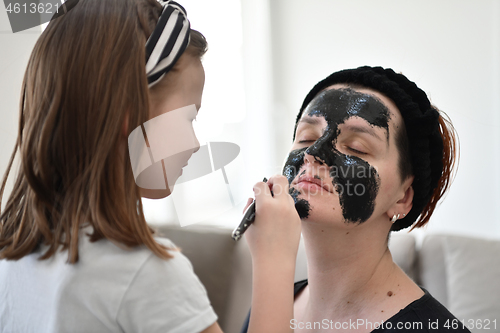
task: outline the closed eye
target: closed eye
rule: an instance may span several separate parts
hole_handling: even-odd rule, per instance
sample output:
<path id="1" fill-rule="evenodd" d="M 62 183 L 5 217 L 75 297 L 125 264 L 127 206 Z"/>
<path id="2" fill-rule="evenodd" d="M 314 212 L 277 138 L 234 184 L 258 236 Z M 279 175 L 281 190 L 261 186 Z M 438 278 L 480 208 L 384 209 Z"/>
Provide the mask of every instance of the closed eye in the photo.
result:
<path id="1" fill-rule="evenodd" d="M 297 142 L 300 144 L 304 144 L 313 143 L 317 140 L 302 140 Z"/>
<path id="2" fill-rule="evenodd" d="M 364 155 L 368 154 L 367 153 L 360 151 L 351 147 L 347 147 L 348 150 L 356 154 Z"/>

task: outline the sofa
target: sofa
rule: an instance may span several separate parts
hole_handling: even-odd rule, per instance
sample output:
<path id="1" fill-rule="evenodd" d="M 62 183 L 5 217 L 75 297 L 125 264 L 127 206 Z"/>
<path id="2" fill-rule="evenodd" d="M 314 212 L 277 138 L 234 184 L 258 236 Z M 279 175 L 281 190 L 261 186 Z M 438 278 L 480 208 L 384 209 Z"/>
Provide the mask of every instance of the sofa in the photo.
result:
<path id="1" fill-rule="evenodd" d="M 500 240 L 491 240 L 454 235 L 434 234 L 426 234 L 418 247 L 414 235 L 404 232 L 391 234 L 389 245 L 394 261 L 419 285 L 426 289 L 452 312 L 458 319 L 463 320 L 472 332 L 500 332 Z M 231 230 L 212 227 L 190 226 L 184 228 L 167 225 L 152 225 L 159 235 L 171 239 L 191 261 L 194 270 L 206 288 L 213 307 L 219 318 L 219 323 L 224 333 L 238 333 L 248 312 L 251 302 L 251 288 L 252 272 L 250 252 L 244 238 L 236 243 L 230 238 Z M 303 244 L 301 241 L 297 258 L 295 281 L 307 278 L 307 263 Z"/>

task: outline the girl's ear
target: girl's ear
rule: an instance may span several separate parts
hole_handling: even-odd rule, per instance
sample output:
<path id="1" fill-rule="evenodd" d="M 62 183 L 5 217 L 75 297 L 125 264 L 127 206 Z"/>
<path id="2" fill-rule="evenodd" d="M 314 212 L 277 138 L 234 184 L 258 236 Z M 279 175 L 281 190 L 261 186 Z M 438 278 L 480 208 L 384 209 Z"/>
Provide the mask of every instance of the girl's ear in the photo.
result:
<path id="1" fill-rule="evenodd" d="M 129 113 L 127 112 L 124 118 L 124 120 L 122 126 L 122 134 L 126 139 L 128 136 L 129 118 Z"/>

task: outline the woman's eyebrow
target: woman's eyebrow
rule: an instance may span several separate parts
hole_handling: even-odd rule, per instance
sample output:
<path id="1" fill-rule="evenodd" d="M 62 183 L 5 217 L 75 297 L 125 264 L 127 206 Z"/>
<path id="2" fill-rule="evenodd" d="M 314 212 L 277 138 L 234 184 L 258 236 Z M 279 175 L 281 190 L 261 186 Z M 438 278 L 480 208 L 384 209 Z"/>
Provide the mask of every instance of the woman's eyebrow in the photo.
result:
<path id="1" fill-rule="evenodd" d="M 388 143 L 387 137 L 386 136 L 386 140 L 382 139 L 375 129 L 372 127 L 362 126 L 350 125 L 346 125 L 345 129 L 350 131 L 360 133 L 364 133 L 368 134 L 377 139 L 381 141 L 385 141 Z"/>
<path id="2" fill-rule="evenodd" d="M 306 117 L 302 117 L 299 121 L 299 123 L 304 123 L 312 125 L 317 125 L 321 123 L 321 122 L 320 118 L 316 117 L 304 116 Z"/>

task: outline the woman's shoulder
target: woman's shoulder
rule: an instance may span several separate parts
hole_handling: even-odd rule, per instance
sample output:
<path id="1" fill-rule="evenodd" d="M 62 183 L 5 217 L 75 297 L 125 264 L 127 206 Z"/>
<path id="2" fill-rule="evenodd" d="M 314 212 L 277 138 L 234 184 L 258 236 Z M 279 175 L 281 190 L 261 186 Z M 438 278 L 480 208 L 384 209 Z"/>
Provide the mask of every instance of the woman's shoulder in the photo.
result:
<path id="1" fill-rule="evenodd" d="M 461 322 L 443 305 L 429 293 L 426 289 L 422 288 L 424 295 L 418 299 L 409 304 L 392 317 L 383 323 L 381 327 L 373 332 L 388 332 L 399 331 L 404 329 L 417 332 L 467 332 L 471 332 L 466 328 L 461 326 Z"/>

